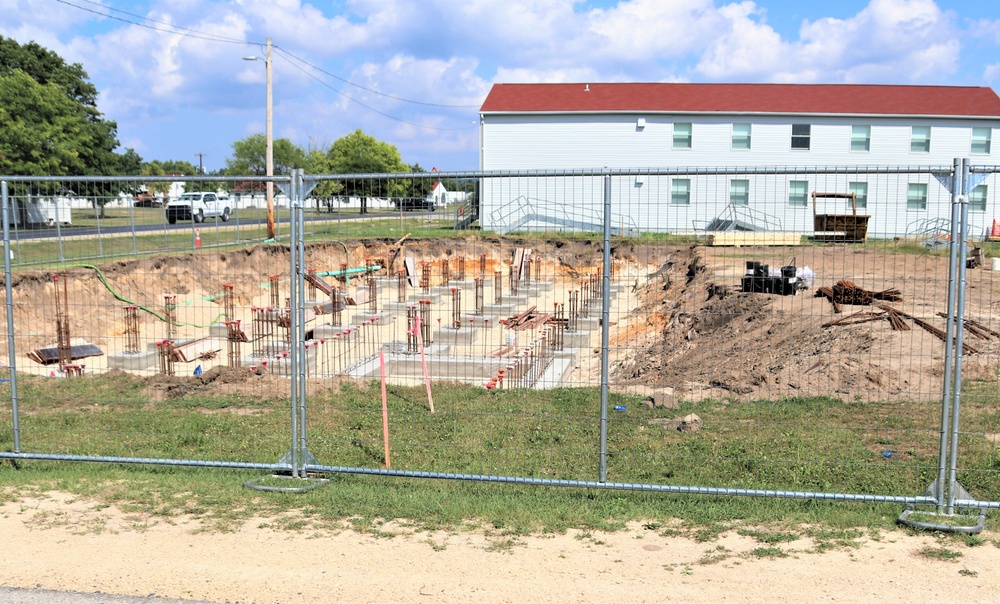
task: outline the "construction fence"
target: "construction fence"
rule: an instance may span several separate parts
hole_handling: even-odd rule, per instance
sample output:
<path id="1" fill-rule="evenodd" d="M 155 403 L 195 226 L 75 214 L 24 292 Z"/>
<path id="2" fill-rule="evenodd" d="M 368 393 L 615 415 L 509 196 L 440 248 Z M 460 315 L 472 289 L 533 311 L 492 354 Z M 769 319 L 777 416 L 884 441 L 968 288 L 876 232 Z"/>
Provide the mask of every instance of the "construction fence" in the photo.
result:
<path id="1" fill-rule="evenodd" d="M 243 468 L 305 479 L 334 472 L 734 496 L 745 495 L 895 503 L 950 511 L 1000 507 L 1000 315 L 1000 260 L 997 168 L 958 160 L 951 166 L 475 172 L 395 175 L 293 175 L 275 178 L 276 237 L 270 238 L 260 177 L 181 178 L 184 192 L 213 192 L 216 205 L 177 214 L 163 178 L 3 178 L 6 380 L 0 385 L 9 403 L 0 408 L 0 458 Z"/>

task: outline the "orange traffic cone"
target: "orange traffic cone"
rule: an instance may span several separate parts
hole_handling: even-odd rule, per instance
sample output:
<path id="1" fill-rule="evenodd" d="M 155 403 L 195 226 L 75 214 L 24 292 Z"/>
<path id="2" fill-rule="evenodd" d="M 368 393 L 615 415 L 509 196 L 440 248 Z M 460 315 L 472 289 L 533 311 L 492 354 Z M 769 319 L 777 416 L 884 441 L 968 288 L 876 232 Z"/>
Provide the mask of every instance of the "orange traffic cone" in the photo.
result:
<path id="1" fill-rule="evenodd" d="M 991 237 L 1000 238 L 1000 223 L 994 218 L 991 230 Z"/>
<path id="2" fill-rule="evenodd" d="M 196 248 L 200 248 L 201 246 L 200 229 L 195 228 L 195 246 Z"/>

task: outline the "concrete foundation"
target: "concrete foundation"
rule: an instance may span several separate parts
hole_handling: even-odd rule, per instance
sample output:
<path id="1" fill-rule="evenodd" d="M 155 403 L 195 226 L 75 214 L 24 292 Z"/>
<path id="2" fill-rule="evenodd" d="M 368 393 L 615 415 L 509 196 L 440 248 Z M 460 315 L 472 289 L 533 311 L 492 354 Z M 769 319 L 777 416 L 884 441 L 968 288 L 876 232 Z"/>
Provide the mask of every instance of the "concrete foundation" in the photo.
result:
<path id="1" fill-rule="evenodd" d="M 429 300 L 433 304 L 437 304 L 441 302 L 441 295 L 434 293 L 422 293 L 419 289 L 412 293 L 408 293 L 408 300 L 414 303 L 416 303 L 422 300 Z M 431 288 L 432 291 L 435 288 Z"/>
<path id="2" fill-rule="evenodd" d="M 575 331 L 568 331 L 564 332 L 563 338 L 564 347 L 571 348 L 582 348 L 589 347 L 591 343 L 591 336 L 592 332 L 577 330 Z"/>
<path id="3" fill-rule="evenodd" d="M 489 326 L 495 326 L 499 324 L 499 316 L 486 314 L 480 315 L 467 314 L 463 316 L 463 325 L 470 325 L 478 327 Z"/>
<path id="4" fill-rule="evenodd" d="M 365 322 L 373 321 L 374 323 L 382 325 L 387 324 L 393 321 L 394 315 L 388 311 L 383 311 L 378 313 L 358 312 L 352 317 L 351 322 L 354 325 L 359 325 Z"/>
<path id="5" fill-rule="evenodd" d="M 158 354 L 154 351 L 145 351 L 147 352 L 113 354 L 107 355 L 108 365 L 108 369 L 130 370 L 141 371 L 157 364 Z"/>
<path id="6" fill-rule="evenodd" d="M 291 357 L 286 355 L 274 356 L 270 355 L 264 356 L 247 355 L 241 361 L 243 366 L 248 368 L 256 366 L 256 370 L 264 373 L 286 377 L 291 377 Z M 308 376 L 315 376 L 317 372 L 317 356 L 318 347 L 312 346 L 306 349 L 306 372 Z"/>
<path id="7" fill-rule="evenodd" d="M 470 345 L 474 343 L 476 332 L 474 328 L 464 326 L 457 329 L 450 327 L 442 327 L 436 330 L 433 335 L 434 341 L 446 344 L 459 345 Z"/>
<path id="8" fill-rule="evenodd" d="M 409 307 L 418 306 L 417 301 L 404 301 L 406 302 L 391 301 L 383 304 L 384 308 L 389 312 L 403 316 L 405 315 Z"/>
<path id="9" fill-rule="evenodd" d="M 484 304 L 483 307 L 484 315 L 497 316 L 505 318 L 511 316 L 515 311 L 515 307 L 514 303 L 505 301 L 500 304 Z"/>

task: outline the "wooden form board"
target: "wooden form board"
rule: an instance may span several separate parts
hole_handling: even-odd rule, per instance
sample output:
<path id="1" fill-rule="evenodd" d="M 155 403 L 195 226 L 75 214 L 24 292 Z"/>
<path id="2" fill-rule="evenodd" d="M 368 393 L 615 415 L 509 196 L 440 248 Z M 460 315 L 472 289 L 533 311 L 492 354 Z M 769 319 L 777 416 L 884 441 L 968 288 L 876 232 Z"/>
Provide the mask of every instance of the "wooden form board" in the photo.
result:
<path id="1" fill-rule="evenodd" d="M 514 250 L 513 266 L 516 268 L 516 272 L 518 279 L 523 279 L 525 276 L 525 267 L 526 263 L 530 262 L 531 250 L 530 248 L 521 248 L 519 247 Z"/>
<path id="2" fill-rule="evenodd" d="M 409 287 L 419 287 L 419 278 L 416 271 L 414 258 L 412 256 L 404 257 L 404 265 Z"/>
<path id="3" fill-rule="evenodd" d="M 801 245 L 802 235 L 795 233 L 743 232 L 739 231 L 716 232 L 707 236 L 707 245 L 712 246 L 793 246 Z"/>

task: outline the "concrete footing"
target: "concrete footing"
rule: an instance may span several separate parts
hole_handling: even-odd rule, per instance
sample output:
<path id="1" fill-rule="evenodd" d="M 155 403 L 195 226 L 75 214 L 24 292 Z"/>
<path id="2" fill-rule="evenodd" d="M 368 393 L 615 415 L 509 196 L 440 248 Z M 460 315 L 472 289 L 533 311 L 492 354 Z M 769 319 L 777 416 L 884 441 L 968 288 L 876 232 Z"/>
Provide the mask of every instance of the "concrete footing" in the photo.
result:
<path id="1" fill-rule="evenodd" d="M 505 318 L 513 314 L 515 310 L 515 306 L 514 303 L 505 301 L 500 304 L 484 304 L 483 307 L 484 315 L 497 316 Z"/>
<path id="2" fill-rule="evenodd" d="M 582 348 L 590 346 L 591 338 L 591 332 L 589 331 L 575 330 L 577 331 L 566 331 L 563 335 L 563 341 L 564 347 L 573 348 Z"/>
<path id="3" fill-rule="evenodd" d="M 351 322 L 354 325 L 359 325 L 366 322 L 371 322 L 382 325 L 392 322 L 394 315 L 388 311 L 381 311 L 383 312 L 376 313 L 360 312 L 353 315 Z"/>
<path id="4" fill-rule="evenodd" d="M 495 326 L 499 324 L 499 316 L 486 314 L 480 315 L 467 314 L 463 316 L 463 324 L 470 324 L 476 327 L 491 326 Z"/>
<path id="5" fill-rule="evenodd" d="M 156 352 L 145 351 L 147 352 L 113 354 L 107 355 L 108 369 L 131 370 L 139 371 L 147 369 L 152 366 L 156 365 L 158 356 Z"/>
<path id="6" fill-rule="evenodd" d="M 476 331 L 473 327 L 463 327 L 456 329 L 452 327 L 442 327 L 436 330 L 433 337 L 434 341 L 447 344 L 456 345 L 469 345 L 474 344 Z"/>

